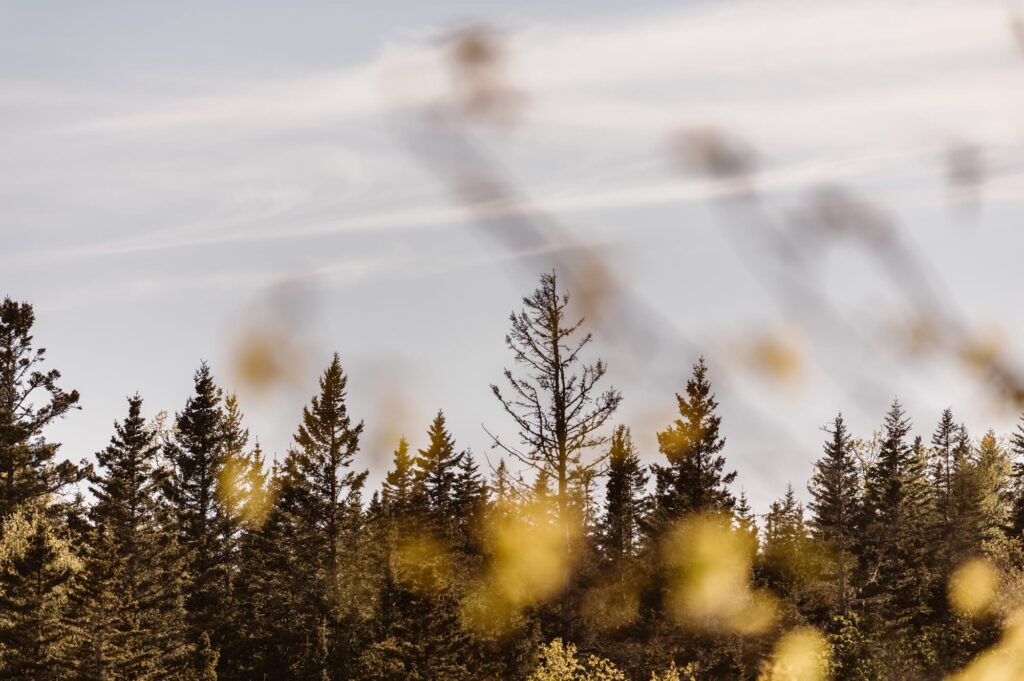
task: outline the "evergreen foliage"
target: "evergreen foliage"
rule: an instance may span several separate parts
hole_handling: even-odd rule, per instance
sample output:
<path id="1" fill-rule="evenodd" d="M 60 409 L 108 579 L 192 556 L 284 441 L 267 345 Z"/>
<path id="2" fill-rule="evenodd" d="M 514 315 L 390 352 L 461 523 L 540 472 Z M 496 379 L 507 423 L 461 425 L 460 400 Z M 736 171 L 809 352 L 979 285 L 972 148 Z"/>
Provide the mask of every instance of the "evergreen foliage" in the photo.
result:
<path id="1" fill-rule="evenodd" d="M 667 464 L 654 464 L 656 517 L 659 524 L 663 525 L 690 513 L 731 511 L 736 501 L 728 487 L 736 478 L 736 471 L 725 472 L 725 458 L 721 454 L 726 441 L 720 435 L 721 418 L 716 412 L 718 404 L 711 390 L 707 366 L 702 356 L 693 367 L 693 377 L 686 382 L 685 395 L 676 394 L 679 417 L 665 430 L 657 434 L 659 450 L 667 460 Z"/>
<path id="2" fill-rule="evenodd" d="M 263 452 L 247 427 L 238 398 L 219 389 L 206 363 L 194 375 L 194 391 L 172 421 L 146 421 L 138 394 L 91 467 L 59 461 L 48 427 L 77 407 L 78 395 L 58 387 L 59 372 L 39 368 L 45 353 L 33 349 L 31 305 L 4 300 L 0 319 L 0 679 L 276 681 L 534 679 L 676 681 L 786 677 L 803 654 L 817 670 L 827 657 L 835 680 L 946 678 L 995 645 L 1001 652 L 982 659 L 1013 659 L 1024 559 L 1024 420 L 1007 439 L 990 430 L 975 440 L 946 408 L 926 445 L 895 400 L 874 440 L 857 440 L 840 414 L 830 422 L 804 498 L 791 485 L 759 517 L 723 454 L 725 440 L 708 364 L 700 358 L 676 403 L 678 417 L 657 435 L 658 452 L 642 452 L 628 426 L 609 427 L 621 396 L 598 388 L 606 366 L 582 361 L 591 337 L 569 315 L 569 299 L 551 274 L 525 300 L 506 340 L 521 374 L 506 371 L 510 391 L 492 388 L 520 436 L 519 445 L 492 440 L 506 457 L 482 474 L 484 459 L 458 447 L 444 414 L 439 411 L 415 449 L 401 437 L 380 483 L 368 490 L 369 453 L 361 450 L 363 427 L 349 412 L 347 375 L 335 353 L 303 413 L 291 448 L 279 458 Z"/>

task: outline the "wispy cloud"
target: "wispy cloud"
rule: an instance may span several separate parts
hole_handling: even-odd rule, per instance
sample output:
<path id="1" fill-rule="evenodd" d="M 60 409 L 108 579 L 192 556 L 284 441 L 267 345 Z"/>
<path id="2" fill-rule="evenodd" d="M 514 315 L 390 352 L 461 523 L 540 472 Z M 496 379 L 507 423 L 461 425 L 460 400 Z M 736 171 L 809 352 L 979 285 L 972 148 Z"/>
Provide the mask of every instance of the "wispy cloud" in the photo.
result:
<path id="1" fill-rule="evenodd" d="M 791 192 L 819 182 L 869 174 L 909 173 L 953 135 L 966 131 L 983 144 L 1020 147 L 1015 111 L 1024 110 L 1024 74 L 1001 3 L 937 0 L 926 3 L 867 3 L 746 2 L 675 9 L 616 24 L 532 26 L 508 36 L 509 76 L 529 96 L 525 121 L 517 130 L 485 141 L 502 152 L 512 141 L 511 168 L 539 209 L 558 214 L 704 200 L 724 190 L 710 181 L 676 179 L 667 147 L 668 134 L 682 126 L 716 124 L 748 138 L 761 152 L 761 188 Z M 23 259 L 107 256 L 243 242 L 292 240 L 351 231 L 402 229 L 464 223 L 468 212 L 449 203 L 430 177 L 415 169 L 392 138 L 395 107 L 414 107 L 443 95 L 451 84 L 438 46 L 422 39 L 389 45 L 370 61 L 302 78 L 244 84 L 216 96 L 158 101 L 126 97 L 122 107 L 102 116 L 86 115 L 36 131 L 48 140 L 15 141 L 9 180 L 23 194 L 66 191 L 69 204 L 132 206 L 141 219 L 105 239 L 20 252 Z M 624 170 L 638 154 L 651 159 L 645 172 L 627 176 Z M 187 219 L 173 219 L 166 206 L 171 199 Z M 1005 198 L 1018 183 L 1003 182 L 1000 191 Z M 148 225 L 146 210 L 162 212 Z M 582 156 L 602 148 L 601 159 Z M 595 180 L 596 162 L 604 172 Z"/>

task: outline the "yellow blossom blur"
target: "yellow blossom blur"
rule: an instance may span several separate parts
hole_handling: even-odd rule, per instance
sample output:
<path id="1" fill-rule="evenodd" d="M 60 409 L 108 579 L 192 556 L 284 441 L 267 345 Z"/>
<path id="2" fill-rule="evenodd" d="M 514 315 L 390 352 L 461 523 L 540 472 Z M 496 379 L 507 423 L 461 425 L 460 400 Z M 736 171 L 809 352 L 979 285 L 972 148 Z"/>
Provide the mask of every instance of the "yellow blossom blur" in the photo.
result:
<path id="1" fill-rule="evenodd" d="M 544 500 L 533 500 L 519 504 L 507 504 L 496 508 L 485 521 L 484 531 L 490 555 L 485 573 L 470 591 L 463 603 L 463 616 L 468 625 L 477 629 L 504 628 L 511 625 L 524 607 L 555 598 L 565 584 L 571 569 L 571 549 L 581 534 L 580 524 L 576 518 L 561 522 L 554 516 L 550 503 Z"/>
<path id="2" fill-rule="evenodd" d="M 1007 620 L 1002 637 L 997 645 L 976 657 L 961 671 L 949 677 L 949 681 L 1018 681 L 1024 677 L 1024 610 L 1016 610 Z"/>
<path id="3" fill-rule="evenodd" d="M 682 521 L 669 535 L 663 548 L 667 563 L 675 568 L 668 598 L 669 609 L 681 623 L 700 628 L 726 630 L 747 634 L 761 633 L 771 625 L 775 618 L 774 598 L 766 592 L 754 591 L 750 585 L 754 548 L 748 536 L 732 530 L 726 518 L 712 515 L 701 515 Z"/>
<path id="4" fill-rule="evenodd" d="M 793 382 L 799 380 L 804 374 L 804 351 L 800 340 L 794 332 L 769 333 L 758 336 L 750 343 L 745 353 L 747 361 L 754 370 L 773 380 L 780 382 Z"/>
<path id="5" fill-rule="evenodd" d="M 983 559 L 972 559 L 959 567 L 950 578 L 949 593 L 949 600 L 952 607 L 962 614 L 972 617 L 976 617 L 987 612 L 996 595 L 999 585 L 999 576 L 997 571 L 991 563 Z"/>
<path id="6" fill-rule="evenodd" d="M 232 354 L 233 373 L 240 384 L 256 392 L 265 392 L 282 386 L 295 385 L 300 382 L 302 374 L 300 358 L 304 356 L 298 349 L 295 339 L 281 329 L 270 325 L 252 328 L 241 334 L 235 342 Z"/>
<path id="7" fill-rule="evenodd" d="M 829 675 L 830 646 L 824 636 L 817 630 L 811 627 L 802 627 L 786 633 L 776 644 L 771 660 L 764 666 L 759 676 L 759 681 L 824 681 Z"/>

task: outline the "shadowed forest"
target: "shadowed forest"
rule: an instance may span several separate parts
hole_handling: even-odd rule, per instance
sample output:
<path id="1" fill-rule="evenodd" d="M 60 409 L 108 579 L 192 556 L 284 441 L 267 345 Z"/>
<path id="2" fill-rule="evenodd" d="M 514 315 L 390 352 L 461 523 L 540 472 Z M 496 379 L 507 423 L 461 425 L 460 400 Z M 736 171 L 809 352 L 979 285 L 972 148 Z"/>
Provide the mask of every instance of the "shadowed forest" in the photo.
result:
<path id="1" fill-rule="evenodd" d="M 930 423 L 910 423 L 899 401 L 880 405 L 875 432 L 849 433 L 840 412 L 824 430 L 805 509 L 791 487 L 766 509 L 752 509 L 742 491 L 744 471 L 734 469 L 714 387 L 716 367 L 695 356 L 691 376 L 674 396 L 677 415 L 657 432 L 658 452 L 640 453 L 617 411 L 624 397 L 607 381 L 599 344 L 554 273 L 546 273 L 509 317 L 507 369 L 491 390 L 520 436 L 510 442 L 495 436 L 487 458 L 461 448 L 443 413 L 396 442 L 383 485 L 369 488 L 360 404 L 349 404 L 344 356 L 331 357 L 311 393 L 288 451 L 273 457 L 263 453 L 236 397 L 220 388 L 213 366 L 197 367 L 193 394 L 166 419 L 139 394 L 129 396 L 107 447 L 79 465 L 67 460 L 46 432 L 56 420 L 90 418 L 41 347 L 63 339 L 35 339 L 32 304 L 6 298 L 0 311 L 0 679 L 419 679 L 646 680 L 721 679 L 1014 679 L 1024 677 L 1024 420 L 1014 433 L 968 433 L 951 407 Z"/>

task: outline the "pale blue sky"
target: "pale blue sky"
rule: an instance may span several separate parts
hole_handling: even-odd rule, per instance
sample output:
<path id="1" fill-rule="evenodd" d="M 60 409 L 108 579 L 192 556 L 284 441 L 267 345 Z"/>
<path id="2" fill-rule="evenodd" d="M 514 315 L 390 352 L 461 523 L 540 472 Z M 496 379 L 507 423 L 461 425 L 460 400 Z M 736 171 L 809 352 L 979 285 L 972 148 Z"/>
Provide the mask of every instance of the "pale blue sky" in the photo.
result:
<path id="1" fill-rule="evenodd" d="M 364 463 L 379 472 L 400 430 L 418 447 L 433 410 L 445 408 L 457 440 L 482 455 L 489 448 L 481 424 L 507 434 L 509 427 L 487 388 L 510 361 L 503 344 L 507 316 L 549 263 L 543 256 L 510 253 L 488 240 L 403 144 L 401 106 L 421 106 L 447 96 L 449 85 L 437 42 L 459 26 L 482 23 L 502 30 L 508 80 L 523 99 L 515 124 L 472 128 L 482 148 L 576 239 L 599 246 L 632 294 L 657 311 L 663 343 L 660 355 L 637 362 L 636 347 L 596 336 L 593 347 L 611 363 L 610 380 L 625 393 L 621 420 L 633 427 L 647 461 L 657 456 L 653 432 L 664 425 L 698 347 L 707 354 L 722 406 L 729 458 L 759 511 L 791 481 L 802 489 L 823 438 L 819 428 L 841 408 L 859 435 L 877 426 L 893 394 L 900 394 L 921 434 L 929 434 L 942 407 L 949 405 L 974 428 L 1008 428 L 1013 421 L 968 374 L 943 362 L 886 358 L 819 333 L 798 310 L 786 309 L 738 257 L 712 200 L 720 188 L 681 168 L 670 144 L 676 130 L 711 125 L 741 137 L 757 150 L 760 188 L 771 215 L 790 216 L 821 185 L 842 184 L 885 206 L 970 320 L 1019 357 L 1024 317 L 1017 266 L 1024 239 L 1018 220 L 1024 180 L 1019 161 L 1024 133 L 1024 67 L 1005 2 L 819 3 L 780 1 L 662 3 L 454 3 L 0 3 L 0 292 L 37 305 L 37 338 L 84 405 L 51 432 L 75 460 L 103 447 L 129 393 L 142 392 L 148 412 L 181 409 L 199 360 L 206 358 L 225 387 L 238 389 L 251 428 L 269 452 L 282 454 L 321 369 L 336 349 L 350 375 L 350 410 L 368 423 Z M 295 282 L 313 301 L 303 315 L 303 376 L 297 387 L 262 396 L 235 384 L 229 356 L 238 333 L 267 309 L 268 290 Z M 873 339 L 905 313 L 878 271 L 848 240 L 822 254 L 815 281 Z M 745 360 L 751 340 L 766 332 L 796 339 L 808 359 L 801 379 L 781 384 L 764 379 Z M 977 211 L 951 204 L 941 162 L 956 140 L 978 145 L 987 174 Z"/>

